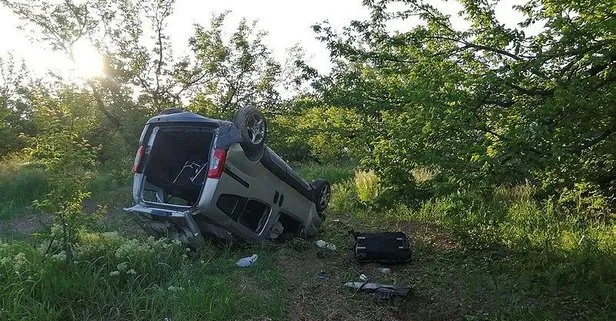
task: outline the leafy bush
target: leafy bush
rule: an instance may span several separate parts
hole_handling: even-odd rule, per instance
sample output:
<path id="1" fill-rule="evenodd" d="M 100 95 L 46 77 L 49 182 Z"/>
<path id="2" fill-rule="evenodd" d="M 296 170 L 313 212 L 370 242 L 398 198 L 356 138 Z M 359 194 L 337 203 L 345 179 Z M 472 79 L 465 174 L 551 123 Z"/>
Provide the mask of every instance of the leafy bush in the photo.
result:
<path id="1" fill-rule="evenodd" d="M 354 180 L 357 193 L 358 197 L 361 202 L 365 204 L 371 204 L 375 203 L 378 199 L 381 193 L 382 188 L 380 179 L 374 170 L 364 171 L 356 170 Z"/>
<path id="2" fill-rule="evenodd" d="M 88 184 L 91 179 L 91 171 L 95 165 L 96 156 L 101 147 L 93 146 L 79 134 L 84 129 L 77 125 L 87 126 L 84 124 L 76 124 L 71 120 L 75 115 L 71 114 L 70 106 L 65 106 L 61 102 L 53 101 L 43 101 L 47 104 L 42 106 L 37 110 L 36 118 L 45 118 L 48 122 L 41 132 L 45 134 L 31 138 L 31 147 L 27 151 L 31 157 L 39 162 L 44 166 L 50 185 L 49 191 L 45 194 L 39 195 L 33 203 L 35 207 L 46 213 L 53 215 L 54 223 L 60 227 L 61 232 L 56 236 L 61 243 L 70 263 L 72 256 L 72 244 L 76 241 L 78 229 L 92 222 L 94 217 L 83 215 L 83 201 L 91 196 L 87 190 Z"/>
<path id="3" fill-rule="evenodd" d="M 315 161 L 324 163 L 341 161 L 348 162 L 359 159 L 369 147 L 370 129 L 365 125 L 367 119 L 352 109 L 348 108 L 325 106 L 315 107 L 311 106 L 296 111 L 290 114 L 275 115 L 270 123 L 271 132 L 270 139 L 271 146 L 285 159 L 298 162 Z"/>

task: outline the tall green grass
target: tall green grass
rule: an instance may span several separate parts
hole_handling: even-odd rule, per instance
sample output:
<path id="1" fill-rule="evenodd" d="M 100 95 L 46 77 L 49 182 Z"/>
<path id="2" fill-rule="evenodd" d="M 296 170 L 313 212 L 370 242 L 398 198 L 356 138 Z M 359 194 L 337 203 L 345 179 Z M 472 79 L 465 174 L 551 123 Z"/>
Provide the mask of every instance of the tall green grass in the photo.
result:
<path id="1" fill-rule="evenodd" d="M 37 248 L 25 243 L 0 244 L 0 320 L 165 320 L 230 320 L 263 319 L 280 320 L 284 315 L 284 292 L 280 289 L 282 277 L 279 270 L 274 264 L 272 254 L 266 250 L 259 250 L 260 257 L 256 264 L 248 269 L 241 269 L 234 266 L 235 259 L 251 253 L 245 251 L 222 249 L 212 249 L 198 253 L 189 252 L 179 245 L 168 241 L 150 239 L 126 239 L 115 233 L 84 233 L 75 248 L 73 261 L 68 262 L 65 253 L 54 250 L 45 254 L 50 245 L 42 244 Z"/>
<path id="2" fill-rule="evenodd" d="M 3 159 L 0 165 L 0 220 L 18 217 L 32 210 L 31 205 L 34 200 L 47 193 L 48 185 L 46 174 L 42 166 L 32 163 L 20 158 L 11 158 L 7 159 Z"/>
<path id="3" fill-rule="evenodd" d="M 307 180 L 310 181 L 320 178 L 326 179 L 331 183 L 339 183 L 344 181 L 353 177 L 353 169 L 355 168 L 354 164 L 346 162 L 342 162 L 337 164 L 317 164 L 313 163 L 309 164 L 305 164 L 297 166 L 293 166 L 298 173 Z"/>
<path id="4" fill-rule="evenodd" d="M 22 157 L 11 157 L 3 160 L 0 164 L 0 221 L 21 216 L 36 211 L 32 207 L 33 201 L 42 198 L 49 190 L 48 178 L 43 166 Z M 92 192 L 92 198 L 99 202 L 115 204 L 130 204 L 130 190 L 132 185 L 131 160 L 125 160 L 110 162 L 101 167 L 96 168 L 93 172 L 84 174 L 93 177 L 88 185 L 88 191 Z"/>
<path id="5" fill-rule="evenodd" d="M 454 260 L 447 264 L 468 264 L 469 260 L 475 261 L 475 257 L 496 257 L 494 261 L 486 261 L 485 273 L 495 270 L 505 274 L 499 282 L 504 282 L 499 291 L 511 291 L 503 299 L 518 297 L 527 300 L 532 297 L 542 297 L 552 305 L 551 310 L 542 315 L 559 316 L 558 307 L 573 299 L 576 307 L 589 310 L 578 312 L 596 317 L 601 315 L 616 317 L 616 234 L 616 226 L 610 220 L 598 219 L 582 207 L 568 207 L 553 199 L 540 200 L 535 197 L 535 188 L 530 185 L 497 188 L 488 198 L 484 193 L 458 193 L 443 197 L 425 200 L 418 206 L 412 207 L 397 201 L 386 204 L 367 200 L 365 191 L 376 187 L 363 185 L 377 184 L 377 180 L 363 180 L 359 186 L 355 182 L 365 174 L 333 184 L 333 193 L 329 208 L 333 216 L 340 217 L 353 227 L 365 230 L 395 230 L 412 222 L 431 224 L 444 228 L 452 235 L 458 245 Z M 459 280 L 463 283 L 473 283 L 473 277 L 469 276 L 468 280 Z M 607 314 L 601 314 L 604 309 L 611 312 Z M 360 193 L 365 194 L 361 200 Z"/>
<path id="6" fill-rule="evenodd" d="M 92 179 L 88 187 L 89 190 L 92 194 L 92 198 L 98 202 L 114 204 L 120 203 L 125 205 L 130 203 L 132 186 L 133 174 L 131 171 L 132 160 L 125 158 L 123 159 L 106 163 L 105 165 L 96 169 L 92 174 Z"/>

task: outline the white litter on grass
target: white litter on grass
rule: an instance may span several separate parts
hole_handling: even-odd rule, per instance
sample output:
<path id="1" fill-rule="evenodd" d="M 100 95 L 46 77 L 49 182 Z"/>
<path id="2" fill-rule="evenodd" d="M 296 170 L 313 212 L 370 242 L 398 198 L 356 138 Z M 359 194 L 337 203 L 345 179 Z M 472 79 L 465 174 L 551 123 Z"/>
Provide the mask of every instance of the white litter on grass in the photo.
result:
<path id="1" fill-rule="evenodd" d="M 368 280 L 368 277 L 364 274 L 360 274 L 359 278 L 361 281 L 365 281 L 364 282 Z"/>
<path id="2" fill-rule="evenodd" d="M 317 240 L 316 243 L 317 247 L 322 248 L 326 248 L 332 251 L 336 251 L 337 248 L 335 244 L 329 243 L 323 240 Z"/>
<path id="3" fill-rule="evenodd" d="M 253 255 L 249 257 L 245 257 L 240 259 L 236 262 L 236 265 L 239 267 L 247 267 L 251 266 L 257 261 L 258 257 L 256 254 L 253 254 Z"/>
<path id="4" fill-rule="evenodd" d="M 384 274 L 388 274 L 391 273 L 391 269 L 389 268 L 383 267 L 381 267 L 377 269 L 377 271 Z"/>

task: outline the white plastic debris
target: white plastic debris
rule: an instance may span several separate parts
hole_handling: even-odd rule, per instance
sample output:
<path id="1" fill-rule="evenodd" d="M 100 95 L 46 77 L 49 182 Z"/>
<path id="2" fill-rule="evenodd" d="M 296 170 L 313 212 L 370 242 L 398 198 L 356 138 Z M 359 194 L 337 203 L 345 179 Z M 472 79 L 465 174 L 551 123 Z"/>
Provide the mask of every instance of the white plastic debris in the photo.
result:
<path id="1" fill-rule="evenodd" d="M 253 254 L 253 255 L 249 257 L 245 257 L 240 259 L 236 262 L 236 265 L 239 267 L 247 267 L 251 266 L 255 263 L 258 258 L 259 257 L 255 254 Z"/>
<path id="2" fill-rule="evenodd" d="M 361 281 L 365 281 L 364 282 L 368 280 L 368 277 L 364 274 L 360 274 L 359 278 Z"/>
<path id="3" fill-rule="evenodd" d="M 318 240 L 317 239 L 316 244 L 319 248 L 322 248 L 326 246 L 327 244 L 328 243 L 323 240 Z"/>
<path id="4" fill-rule="evenodd" d="M 384 274 L 388 274 L 391 273 L 391 269 L 389 268 L 383 267 L 381 267 L 377 269 L 377 271 Z"/>
<path id="5" fill-rule="evenodd" d="M 326 248 L 332 251 L 336 251 L 337 248 L 335 244 L 329 243 L 323 240 L 317 240 L 316 243 L 317 247 L 322 248 Z"/>

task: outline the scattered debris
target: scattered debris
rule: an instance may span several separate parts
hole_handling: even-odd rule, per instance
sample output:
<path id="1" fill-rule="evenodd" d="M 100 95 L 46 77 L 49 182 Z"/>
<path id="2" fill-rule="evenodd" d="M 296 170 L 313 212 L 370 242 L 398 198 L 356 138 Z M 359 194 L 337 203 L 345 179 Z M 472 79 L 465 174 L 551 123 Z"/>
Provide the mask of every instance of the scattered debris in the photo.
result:
<path id="1" fill-rule="evenodd" d="M 253 255 L 249 257 L 245 257 L 240 259 L 236 262 L 236 265 L 239 267 L 249 267 L 253 265 L 256 261 L 258 258 L 259 257 L 255 254 L 253 254 Z"/>
<path id="2" fill-rule="evenodd" d="M 391 269 L 389 268 L 384 267 L 380 267 L 376 270 L 379 272 L 383 274 L 387 274 L 391 273 Z"/>
<path id="3" fill-rule="evenodd" d="M 359 278 L 360 280 L 366 282 L 364 281 L 368 281 L 368 277 L 364 274 L 360 274 Z"/>
<path id="4" fill-rule="evenodd" d="M 380 300 L 387 300 L 391 299 L 395 297 L 404 297 L 408 295 L 410 288 L 406 286 L 387 285 L 383 284 L 376 283 L 360 282 L 346 282 L 345 286 L 355 289 L 355 290 L 374 294 L 375 299 Z"/>
<path id="5" fill-rule="evenodd" d="M 336 251 L 337 248 L 335 244 L 329 243 L 323 240 L 317 240 L 316 243 L 317 247 L 322 248 L 326 248 L 332 251 Z"/>
<path id="6" fill-rule="evenodd" d="M 323 281 L 327 279 L 327 278 L 324 271 L 320 271 L 315 278 L 315 279 L 319 281 Z"/>

